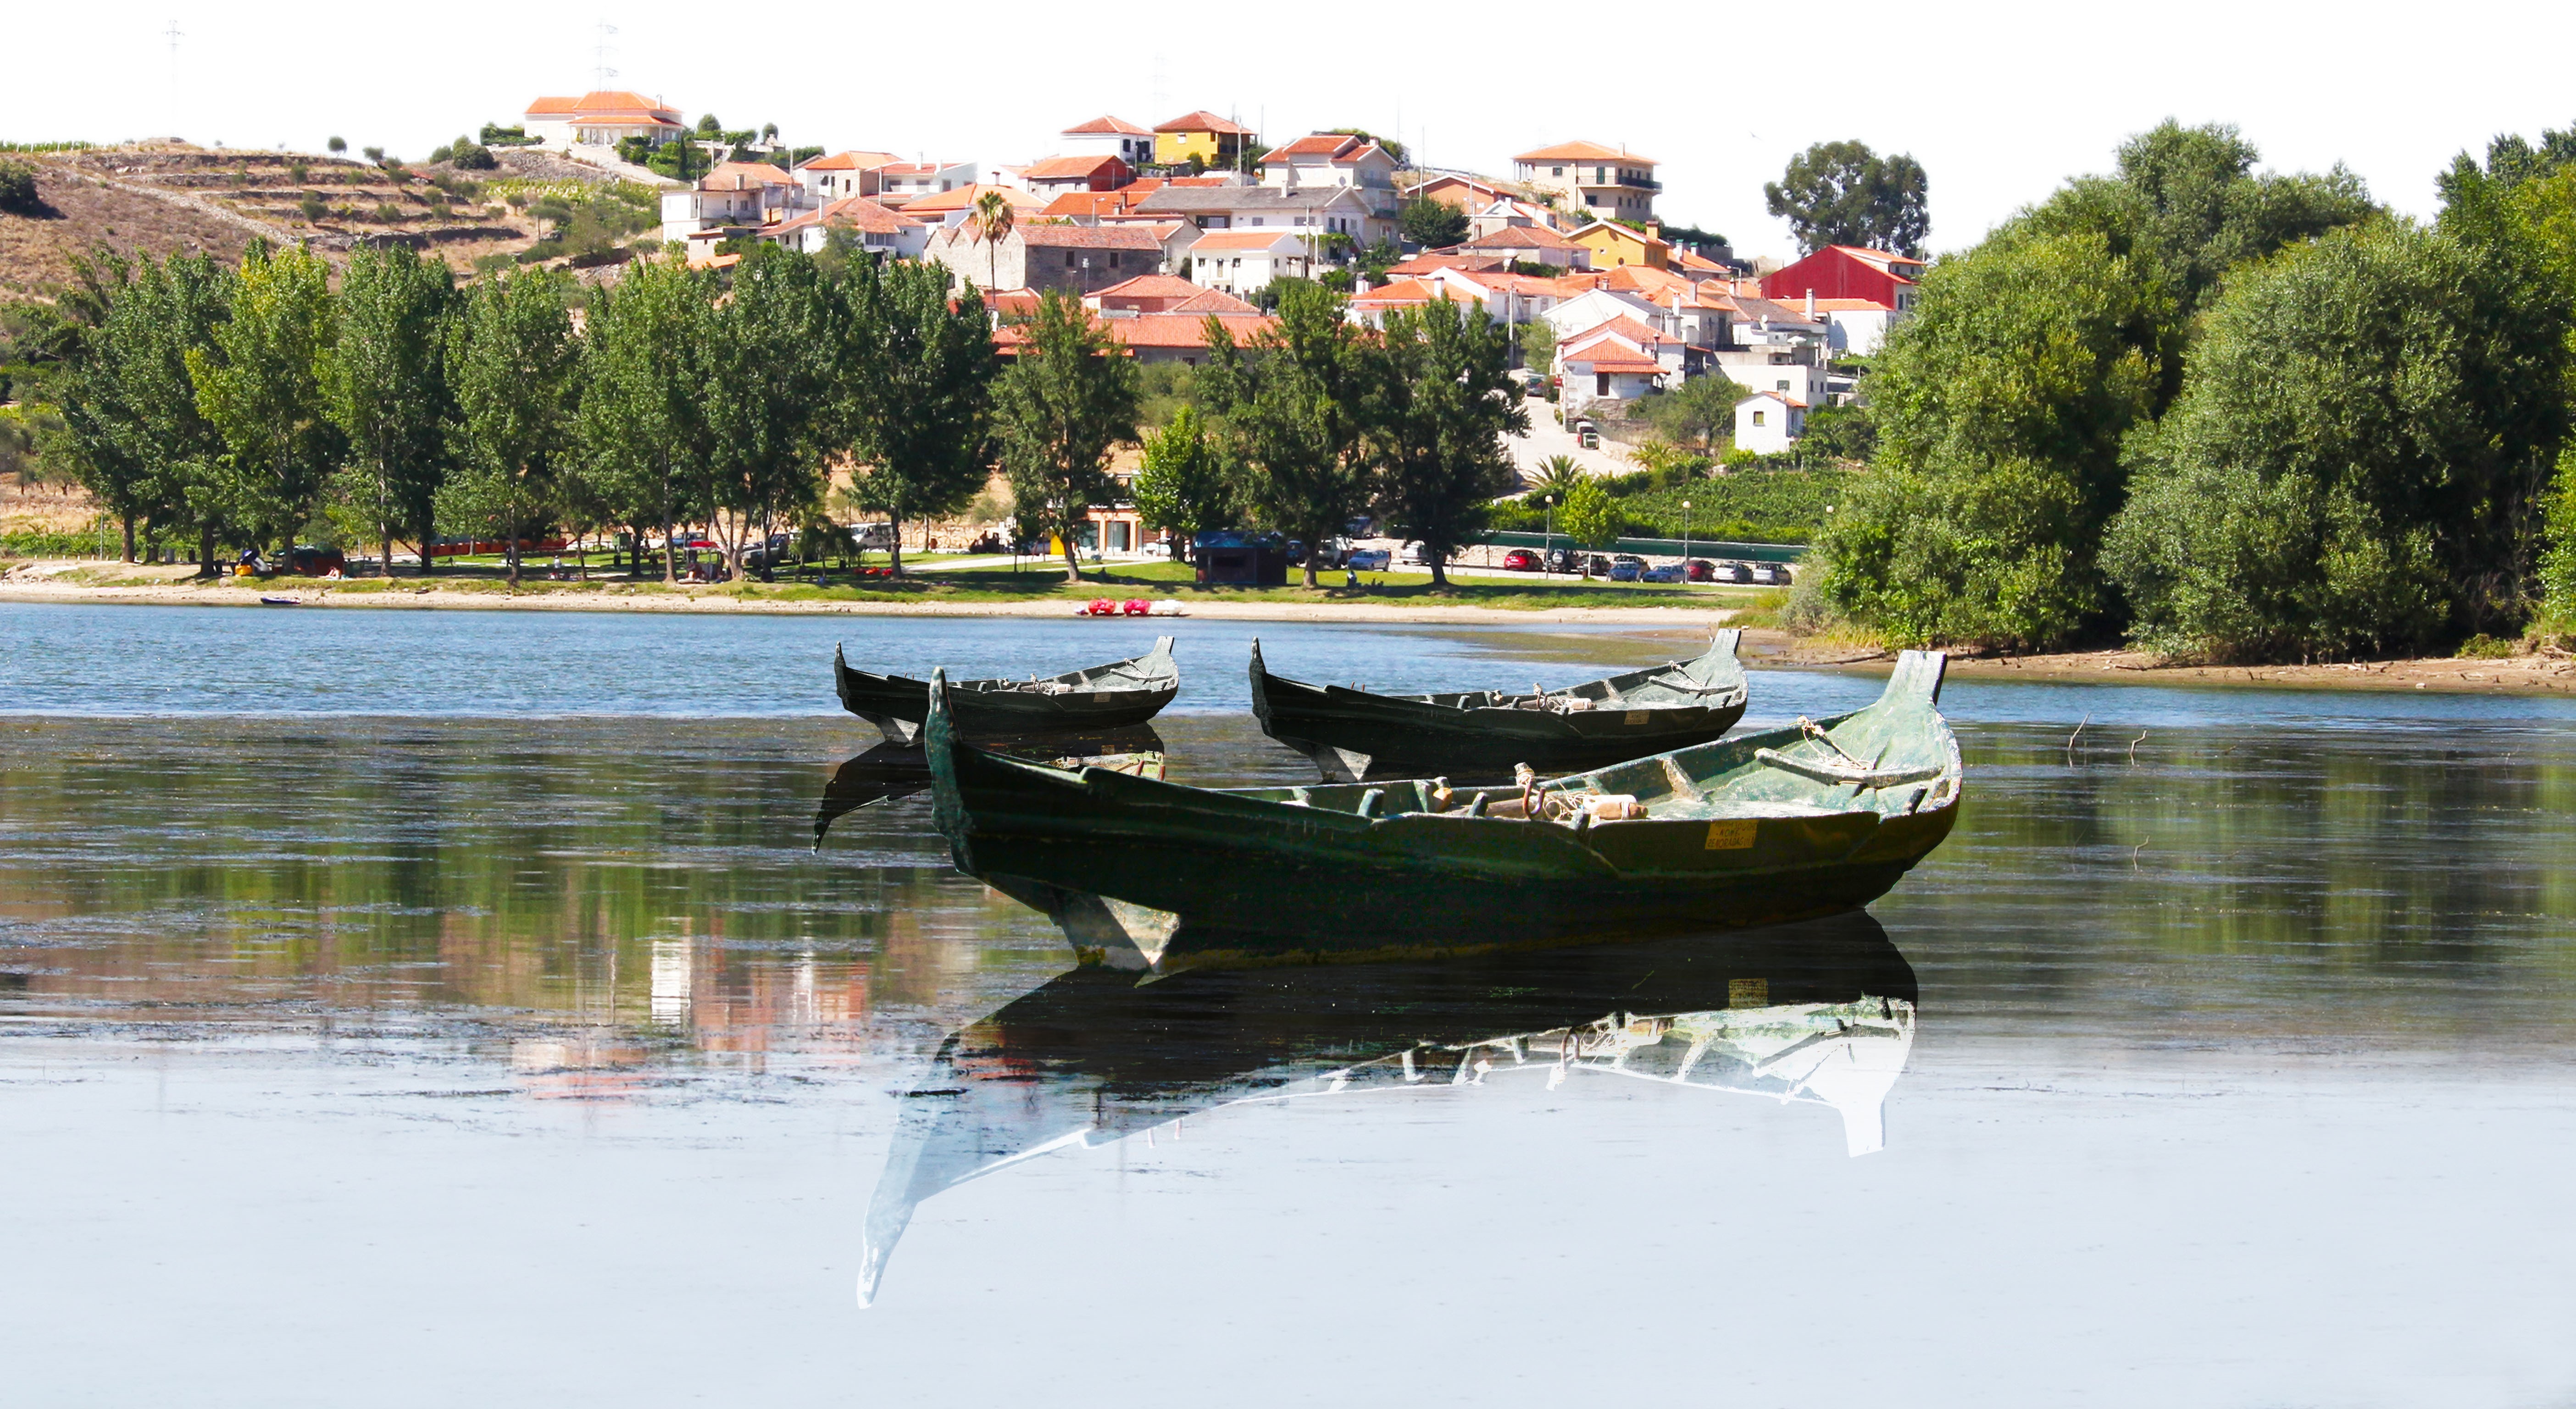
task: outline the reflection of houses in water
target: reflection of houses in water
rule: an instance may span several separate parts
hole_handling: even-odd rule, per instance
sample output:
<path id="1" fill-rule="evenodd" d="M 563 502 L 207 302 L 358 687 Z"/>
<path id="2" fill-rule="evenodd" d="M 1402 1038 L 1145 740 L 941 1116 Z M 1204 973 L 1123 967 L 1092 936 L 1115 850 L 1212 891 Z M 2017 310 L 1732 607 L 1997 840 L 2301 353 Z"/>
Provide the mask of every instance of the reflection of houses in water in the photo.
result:
<path id="1" fill-rule="evenodd" d="M 945 1189 L 1068 1146 L 1096 1146 L 1225 1105 L 1481 1085 L 1516 1073 L 1556 1087 L 1615 1077 L 1826 1105 L 1839 1112 L 1851 1155 L 1882 1148 L 1884 1101 L 1906 1063 L 1915 1024 L 1913 972 L 1864 913 L 1797 926 L 1656 943 L 1429 963 L 1178 975 L 1143 985 L 1109 970 L 1069 972 L 949 1038 L 930 1073 L 904 1100 L 897 1134 L 868 1216 L 859 1298 L 867 1303 L 917 1205 Z"/>

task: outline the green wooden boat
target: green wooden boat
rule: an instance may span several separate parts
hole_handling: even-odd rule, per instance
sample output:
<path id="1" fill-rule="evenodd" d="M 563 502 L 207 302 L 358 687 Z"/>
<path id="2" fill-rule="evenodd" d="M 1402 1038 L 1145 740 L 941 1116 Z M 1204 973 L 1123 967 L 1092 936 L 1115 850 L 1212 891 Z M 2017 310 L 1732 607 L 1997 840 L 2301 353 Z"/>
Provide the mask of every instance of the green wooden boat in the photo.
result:
<path id="1" fill-rule="evenodd" d="M 891 1254 L 921 1203 L 963 1183 L 1069 1148 L 1095 1147 L 1245 1103 L 1349 1099 L 1476 1100 L 1482 1087 L 1541 1082 L 1565 1101 L 1627 1080 L 1832 1109 L 1852 1157 L 1884 1147 L 1884 1102 L 1905 1069 L 1915 1028 L 1916 975 L 1876 921 L 1864 913 L 1801 924 L 1637 944 L 1415 963 L 1188 973 L 1146 985 L 1100 968 L 1074 969 L 951 1035 L 902 1101 L 894 1138 L 868 1212 L 858 1298 L 873 1301 Z"/>
<path id="2" fill-rule="evenodd" d="M 936 819 L 959 869 L 1050 915 L 1084 961 L 1163 973 L 1199 966 L 1360 959 L 1632 939 L 1651 932 L 1770 924 L 1855 909 L 1880 896 L 1946 837 L 1955 821 L 1963 774 L 1955 739 L 1935 707 L 1946 659 L 1937 653 L 1905 652 L 1879 701 L 1854 713 L 1747 738 L 1655 754 L 1599 770 L 1496 789 L 1453 788 L 1446 780 L 1217 790 L 1015 760 L 961 742 L 947 708 L 953 696 L 935 674 L 926 736 Z"/>
<path id="3" fill-rule="evenodd" d="M 1268 673 L 1258 639 L 1252 646 L 1250 677 L 1253 708 L 1265 734 L 1311 758 L 1328 781 L 1350 782 L 1443 775 L 1462 780 L 1501 779 L 1523 763 L 1544 774 L 1590 768 L 1717 739 L 1738 721 L 1746 708 L 1748 682 L 1736 657 L 1739 631 L 1717 631 L 1709 650 L 1697 658 L 1552 691 L 1399 695 L 1297 681 Z"/>
<path id="4" fill-rule="evenodd" d="M 882 742 L 840 764 L 824 787 L 813 826 L 817 850 L 834 821 L 859 808 L 903 800 L 929 791 L 932 779 L 922 750 Z M 1091 766 L 1161 778 L 1166 750 L 1164 741 L 1150 725 L 1137 725 L 1093 734 L 1044 736 L 1026 740 L 996 739 L 987 743 L 998 752 L 1050 761 L 1065 769 Z"/>
<path id="5" fill-rule="evenodd" d="M 1144 655 L 1042 679 L 1034 675 L 1025 681 L 984 679 L 950 682 L 954 727 L 971 737 L 1026 736 L 1069 731 L 1095 731 L 1145 723 L 1171 701 L 1180 686 L 1171 637 L 1164 636 Z M 844 708 L 876 725 L 890 744 L 915 746 L 929 709 L 929 685 L 923 681 L 853 669 L 836 644 L 834 676 Z"/>

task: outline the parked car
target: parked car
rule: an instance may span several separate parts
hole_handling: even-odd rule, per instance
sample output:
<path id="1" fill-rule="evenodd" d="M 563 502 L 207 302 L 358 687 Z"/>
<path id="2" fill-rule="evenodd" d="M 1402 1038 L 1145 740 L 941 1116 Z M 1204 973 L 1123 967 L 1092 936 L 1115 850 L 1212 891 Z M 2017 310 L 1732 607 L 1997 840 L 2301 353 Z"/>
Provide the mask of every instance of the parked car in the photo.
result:
<path id="1" fill-rule="evenodd" d="M 771 570 L 783 565 L 793 557 L 794 536 L 786 533 L 773 533 L 764 542 L 745 549 L 743 563 L 745 570 L 756 572 Z"/>
<path id="2" fill-rule="evenodd" d="M 1752 565 L 1749 578 L 1754 585 L 1786 586 L 1791 584 L 1792 578 L 1789 569 L 1782 565 L 1760 561 Z"/>
<path id="3" fill-rule="evenodd" d="M 1303 541 L 1291 539 L 1287 543 L 1285 551 L 1285 561 L 1288 566 L 1296 567 L 1304 565 L 1307 555 Z"/>
<path id="4" fill-rule="evenodd" d="M 1507 551 L 1502 560 L 1502 566 L 1505 570 L 1520 571 L 1539 571 L 1542 566 L 1540 555 L 1537 551 L 1524 548 L 1516 548 Z"/>
<path id="5" fill-rule="evenodd" d="M 1576 573 L 1582 571 L 1582 555 L 1573 547 L 1549 548 L 1545 561 L 1549 571 Z"/>
<path id="6" fill-rule="evenodd" d="M 1679 564 L 1665 564 L 1648 568 L 1642 576 L 1641 581 L 1656 583 L 1680 583 L 1688 580 L 1685 568 Z"/>
<path id="7" fill-rule="evenodd" d="M 1392 555 L 1388 549 L 1355 549 L 1344 555 L 1343 566 L 1351 570 L 1386 570 L 1392 565 Z"/>
<path id="8" fill-rule="evenodd" d="M 1396 556 L 1397 562 L 1410 566 L 1427 566 L 1430 560 L 1425 545 L 1417 540 L 1404 543 Z"/>
<path id="9" fill-rule="evenodd" d="M 1752 579 L 1749 569 L 1743 563 L 1734 561 L 1718 562 L 1714 569 L 1715 575 L 1714 580 L 1727 583 L 1749 583 Z"/>
<path id="10" fill-rule="evenodd" d="M 1685 564 L 1686 580 L 1694 582 L 1711 582 L 1719 580 L 1717 565 L 1708 559 L 1692 558 Z"/>
<path id="11" fill-rule="evenodd" d="M 1581 570 L 1593 576 L 1606 577 L 1611 573 L 1613 564 L 1610 559 L 1598 554 L 1591 554 L 1582 559 Z"/>
<path id="12" fill-rule="evenodd" d="M 1621 582 L 1636 582 L 1641 580 L 1644 572 L 1643 564 L 1635 559 L 1623 557 L 1612 563 L 1606 576 L 1612 581 Z"/>

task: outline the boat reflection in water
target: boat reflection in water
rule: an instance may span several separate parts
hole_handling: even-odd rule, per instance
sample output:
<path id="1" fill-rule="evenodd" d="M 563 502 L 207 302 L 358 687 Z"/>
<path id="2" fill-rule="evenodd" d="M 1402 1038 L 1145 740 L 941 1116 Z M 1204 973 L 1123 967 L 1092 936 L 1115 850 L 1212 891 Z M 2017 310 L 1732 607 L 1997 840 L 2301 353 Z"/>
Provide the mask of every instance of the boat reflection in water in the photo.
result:
<path id="1" fill-rule="evenodd" d="M 1613 1077 L 1828 1105 L 1840 1114 L 1850 1155 L 1882 1148 L 1884 1103 L 1911 1051 L 1915 974 L 1872 916 L 1860 913 L 1793 925 L 1650 942 L 1420 963 L 1188 972 L 1140 985 L 1133 975 L 1095 967 L 1072 970 L 948 1038 L 929 1073 L 905 1098 L 896 1136 L 868 1214 L 859 1301 L 872 1302 L 889 1255 L 922 1201 L 956 1185 L 1068 1146 L 1096 1146 L 1225 1105 L 1432 1088 L 1458 1091 L 1509 1078 L 1559 1084 Z"/>
<path id="2" fill-rule="evenodd" d="M 932 780 L 924 753 L 917 747 L 882 742 L 841 764 L 825 787 L 813 825 L 817 848 L 836 819 L 861 807 L 904 799 L 928 791 Z M 1162 755 L 1167 751 L 1163 739 L 1149 724 L 1119 728 L 1039 737 L 986 739 L 983 743 L 995 751 L 1067 767 L 1092 766 L 1162 778 Z"/>

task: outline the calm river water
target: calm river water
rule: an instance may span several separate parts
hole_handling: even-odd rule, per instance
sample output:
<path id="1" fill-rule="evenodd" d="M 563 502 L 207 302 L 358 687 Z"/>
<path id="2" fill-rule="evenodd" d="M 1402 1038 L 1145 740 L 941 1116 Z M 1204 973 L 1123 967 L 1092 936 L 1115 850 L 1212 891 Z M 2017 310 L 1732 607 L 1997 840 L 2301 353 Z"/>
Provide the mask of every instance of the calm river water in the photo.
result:
<path id="1" fill-rule="evenodd" d="M 10 1401 L 44 1405 L 861 1404 L 1356 1405 L 1655 1400 L 1730 1405 L 2564 1405 L 2576 1402 L 2576 1233 L 2564 1209 L 2576 1135 L 2576 708 L 2528 699 L 1954 683 L 1943 698 L 1972 765 L 1960 830 L 1870 915 L 1832 924 L 1462 964 L 1185 976 L 1140 988 L 1080 975 L 1043 919 L 951 872 L 918 795 L 814 823 L 834 770 L 878 741 L 831 700 L 830 648 L 907 671 L 1029 674 L 1133 654 L 1155 633 L 1126 623 L 0 607 L 0 1375 Z M 1564 683 L 1690 652 L 1689 633 L 1261 625 L 1274 670 L 1411 690 Z M 1156 725 L 1184 782 L 1290 780 L 1306 768 L 1245 716 L 1246 624 L 1179 621 L 1184 694 Z M 1857 707 L 1879 687 L 1860 674 L 1756 671 L 1748 728 Z"/>

